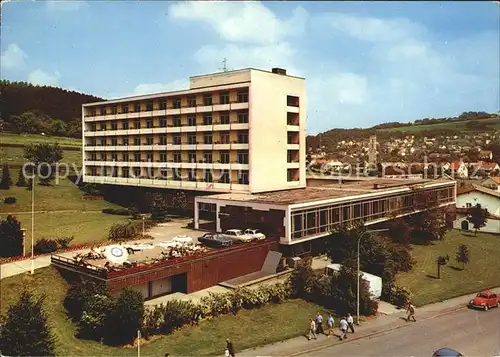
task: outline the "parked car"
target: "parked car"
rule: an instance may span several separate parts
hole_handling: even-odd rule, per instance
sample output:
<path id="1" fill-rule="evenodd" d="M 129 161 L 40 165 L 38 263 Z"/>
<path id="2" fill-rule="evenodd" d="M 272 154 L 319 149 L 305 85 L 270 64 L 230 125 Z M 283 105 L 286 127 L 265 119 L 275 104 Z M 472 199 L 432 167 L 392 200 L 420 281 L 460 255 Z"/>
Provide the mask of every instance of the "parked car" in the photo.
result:
<path id="1" fill-rule="evenodd" d="M 262 240 L 266 238 L 266 237 L 260 230 L 256 229 L 246 229 L 244 233 L 255 238 L 259 240 Z"/>
<path id="2" fill-rule="evenodd" d="M 249 242 L 257 240 L 257 239 L 242 232 L 241 230 L 237 229 L 229 229 L 224 232 L 224 236 L 228 237 L 229 238 L 235 243 L 240 243 Z"/>
<path id="3" fill-rule="evenodd" d="M 231 245 L 233 244 L 233 240 L 230 238 L 224 235 L 220 234 L 209 233 L 205 233 L 200 237 L 198 237 L 198 242 L 206 246 L 215 248 L 232 246 Z"/>
<path id="4" fill-rule="evenodd" d="M 477 294 L 476 297 L 469 302 L 469 306 L 473 308 L 480 308 L 485 310 L 486 312 L 489 308 L 494 307 L 500 307 L 500 296 L 493 292 L 489 291 L 484 291 Z"/>
<path id="5" fill-rule="evenodd" d="M 433 357 L 465 357 L 461 353 L 457 351 L 450 348 L 445 347 L 437 350 L 433 353 Z"/>

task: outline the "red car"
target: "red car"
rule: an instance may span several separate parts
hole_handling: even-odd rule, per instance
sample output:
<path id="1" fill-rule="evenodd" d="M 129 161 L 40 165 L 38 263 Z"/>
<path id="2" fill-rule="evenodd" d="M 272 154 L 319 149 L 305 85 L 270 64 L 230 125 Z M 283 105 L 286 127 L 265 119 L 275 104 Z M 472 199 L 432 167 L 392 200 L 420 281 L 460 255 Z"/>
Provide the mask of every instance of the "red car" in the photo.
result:
<path id="1" fill-rule="evenodd" d="M 477 294 L 477 296 L 469 302 L 469 306 L 475 308 L 480 308 L 485 310 L 486 312 L 489 308 L 494 307 L 500 307 L 500 296 L 493 292 L 489 291 L 484 291 L 482 292 Z"/>

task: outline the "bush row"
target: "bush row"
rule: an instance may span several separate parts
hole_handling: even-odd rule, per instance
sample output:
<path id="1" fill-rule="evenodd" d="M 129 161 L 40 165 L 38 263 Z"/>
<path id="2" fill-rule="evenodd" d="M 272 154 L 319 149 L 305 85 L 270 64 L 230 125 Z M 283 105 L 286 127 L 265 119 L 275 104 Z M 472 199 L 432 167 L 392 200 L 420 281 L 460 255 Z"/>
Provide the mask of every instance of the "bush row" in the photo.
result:
<path id="1" fill-rule="evenodd" d="M 131 213 L 128 209 L 120 208 L 116 209 L 112 208 L 106 208 L 102 210 L 102 213 L 109 214 L 118 215 L 122 215 L 126 216 L 131 215 Z"/>
<path id="2" fill-rule="evenodd" d="M 59 249 L 64 249 L 69 247 L 70 243 L 74 240 L 73 236 L 69 237 L 65 237 L 53 239 L 43 238 L 39 239 L 35 244 L 33 249 L 36 254 L 43 254 L 50 253 L 54 252 Z"/>
<path id="3" fill-rule="evenodd" d="M 17 199 L 15 197 L 9 196 L 4 199 L 4 203 L 7 204 L 13 204 L 17 202 Z"/>

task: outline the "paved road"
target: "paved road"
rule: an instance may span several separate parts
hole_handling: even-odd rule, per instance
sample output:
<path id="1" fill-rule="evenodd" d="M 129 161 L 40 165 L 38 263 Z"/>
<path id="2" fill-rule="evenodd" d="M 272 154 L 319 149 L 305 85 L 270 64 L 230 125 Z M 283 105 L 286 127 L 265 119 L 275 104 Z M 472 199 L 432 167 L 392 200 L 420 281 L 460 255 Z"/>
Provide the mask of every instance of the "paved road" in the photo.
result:
<path id="1" fill-rule="evenodd" d="M 462 353 L 466 356 L 482 356 L 487 357 L 500 356 L 500 308 L 495 308 L 486 312 L 466 309 L 435 318 L 413 323 L 409 322 L 407 327 L 402 327 L 393 331 L 369 338 L 364 338 L 350 342 L 344 342 L 324 349 L 299 355 L 301 356 L 350 356 L 377 357 L 382 356 L 386 357 L 397 356 L 430 357 L 436 349 L 447 346 Z"/>

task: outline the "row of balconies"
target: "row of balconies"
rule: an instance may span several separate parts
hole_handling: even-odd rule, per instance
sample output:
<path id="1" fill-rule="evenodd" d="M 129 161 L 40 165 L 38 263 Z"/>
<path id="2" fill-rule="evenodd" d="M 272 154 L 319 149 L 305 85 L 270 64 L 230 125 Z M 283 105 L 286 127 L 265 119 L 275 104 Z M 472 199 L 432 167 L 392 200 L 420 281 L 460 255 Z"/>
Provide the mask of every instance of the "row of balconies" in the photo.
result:
<path id="1" fill-rule="evenodd" d="M 235 162 L 229 163 L 211 162 L 213 163 L 205 162 L 198 163 L 185 161 L 177 162 L 173 160 L 169 160 L 165 162 L 155 161 L 157 162 L 118 161 L 113 161 L 85 160 L 84 165 L 87 166 L 109 166 L 113 167 L 117 166 L 122 167 L 137 167 L 168 168 L 211 169 L 245 170 L 249 169 L 248 163 L 243 163 Z M 286 163 L 286 169 L 296 169 L 300 168 L 300 163 L 297 162 Z"/>
<path id="2" fill-rule="evenodd" d="M 247 101 L 243 103 L 219 104 L 204 106 L 177 108 L 157 109 L 146 111 L 111 114 L 111 113 L 105 115 L 85 116 L 85 121 L 88 122 L 107 120 L 127 119 L 140 118 L 159 116 L 177 115 L 213 112 L 223 112 L 241 110 L 250 108 Z"/>
<path id="3" fill-rule="evenodd" d="M 232 124 L 216 124 L 208 125 L 186 126 L 172 126 L 151 128 L 131 129 L 99 129 L 95 131 L 85 130 L 84 136 L 92 137 L 93 136 L 111 136 L 128 135 L 151 134 L 173 133 L 194 132 L 207 132 L 245 130 L 249 129 L 249 123 L 234 123 Z M 298 131 L 299 127 L 290 126 L 292 131 Z"/>
<path id="4" fill-rule="evenodd" d="M 203 150 L 249 150 L 249 143 L 233 143 L 231 144 L 174 144 L 162 145 L 158 144 L 146 145 L 98 145 L 92 146 L 86 143 L 84 150 L 87 151 L 182 151 L 186 150 L 190 151 Z M 288 150 L 299 150 L 300 144 L 289 144 L 287 146 Z"/>

